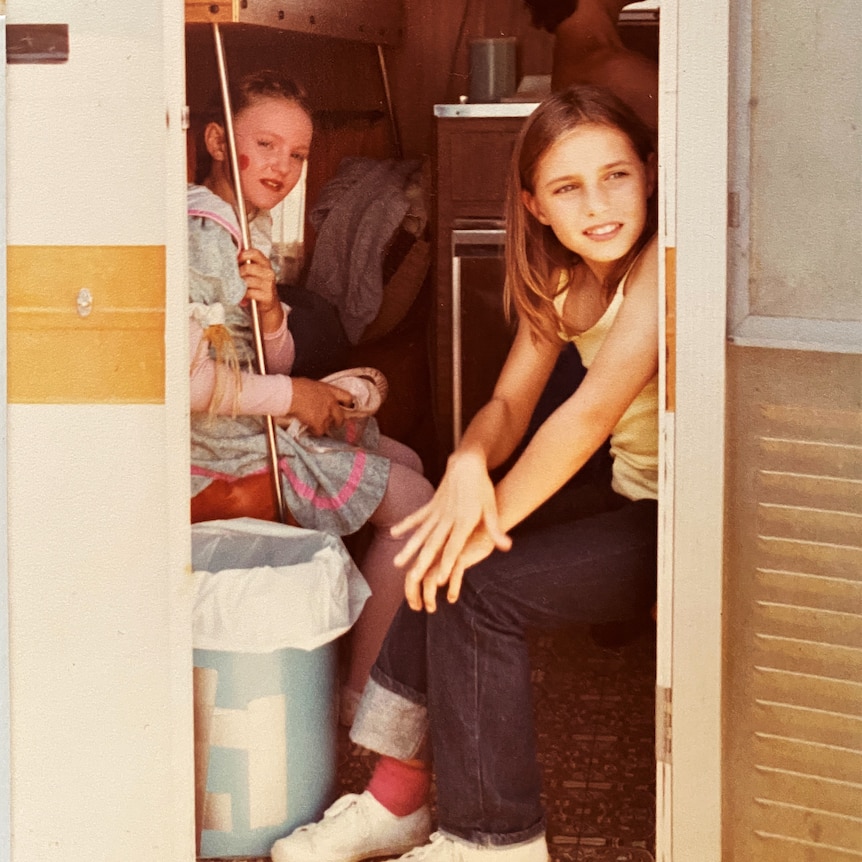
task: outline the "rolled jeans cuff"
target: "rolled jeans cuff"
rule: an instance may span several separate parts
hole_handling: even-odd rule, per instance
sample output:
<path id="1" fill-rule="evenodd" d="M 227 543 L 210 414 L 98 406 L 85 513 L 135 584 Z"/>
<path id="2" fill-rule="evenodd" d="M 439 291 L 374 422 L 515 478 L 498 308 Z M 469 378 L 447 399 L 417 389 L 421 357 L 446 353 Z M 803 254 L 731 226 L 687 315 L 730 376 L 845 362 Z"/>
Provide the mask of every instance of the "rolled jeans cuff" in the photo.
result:
<path id="1" fill-rule="evenodd" d="M 401 760 L 410 760 L 416 758 L 422 748 L 428 729 L 427 706 L 393 690 L 404 687 L 386 677 L 375 667 L 372 671 L 372 677 L 366 685 L 350 732 L 351 741 L 375 752 Z M 425 696 L 414 695 L 423 701 Z"/>

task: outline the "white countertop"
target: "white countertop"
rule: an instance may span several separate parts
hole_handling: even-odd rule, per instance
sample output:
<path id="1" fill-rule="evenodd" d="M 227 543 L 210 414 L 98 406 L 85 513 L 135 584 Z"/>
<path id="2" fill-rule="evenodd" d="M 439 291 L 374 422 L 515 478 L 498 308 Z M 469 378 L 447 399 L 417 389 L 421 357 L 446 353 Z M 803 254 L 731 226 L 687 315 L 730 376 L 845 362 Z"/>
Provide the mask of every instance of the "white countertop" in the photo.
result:
<path id="1" fill-rule="evenodd" d="M 434 117 L 524 117 L 529 115 L 538 107 L 539 102 L 502 102 L 494 103 L 434 104 Z"/>

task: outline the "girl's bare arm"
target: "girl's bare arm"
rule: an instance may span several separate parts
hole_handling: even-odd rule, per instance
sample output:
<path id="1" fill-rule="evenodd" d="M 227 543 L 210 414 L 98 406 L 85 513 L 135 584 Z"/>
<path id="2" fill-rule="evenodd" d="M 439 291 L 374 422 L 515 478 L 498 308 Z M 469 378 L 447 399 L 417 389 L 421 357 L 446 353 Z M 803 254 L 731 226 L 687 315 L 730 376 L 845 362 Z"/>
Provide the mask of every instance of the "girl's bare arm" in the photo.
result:
<path id="1" fill-rule="evenodd" d="M 540 428 L 522 455 L 496 488 L 496 499 L 500 530 L 509 530 L 542 504 L 576 472 L 609 435 L 629 405 L 657 372 L 658 356 L 657 251 L 655 240 L 646 249 L 626 284 L 625 298 L 612 328 L 579 388 Z M 448 582 L 447 601 L 457 601 L 465 570 L 488 556 L 495 548 L 493 540 L 480 525 L 465 543 L 454 565 L 444 564 L 442 557 L 426 574 L 423 590 L 426 607 L 433 610 L 437 588 Z"/>
<path id="2" fill-rule="evenodd" d="M 625 296 L 614 324 L 579 388 L 540 428 L 521 457 L 498 486 L 496 495 L 501 526 L 507 530 L 522 520 L 552 495 L 578 470 L 609 435 L 630 404 L 658 371 L 658 349 L 657 246 L 654 239 L 641 256 L 626 283 Z"/>
<path id="3" fill-rule="evenodd" d="M 413 529 L 413 534 L 395 561 L 398 566 L 405 566 L 416 557 L 405 578 L 405 592 L 412 608 L 421 607 L 420 584 L 426 572 L 441 553 L 445 565 L 453 565 L 467 539 L 479 524 L 483 525 L 501 549 L 509 547 L 509 539 L 498 529 L 494 490 L 488 471 L 504 461 L 522 438 L 539 396 L 549 376 L 560 350 L 560 343 L 534 342 L 527 325 L 521 324 L 491 399 L 473 419 L 456 451 L 450 456 L 444 477 L 432 500 L 392 529 L 393 534 L 399 536 Z"/>

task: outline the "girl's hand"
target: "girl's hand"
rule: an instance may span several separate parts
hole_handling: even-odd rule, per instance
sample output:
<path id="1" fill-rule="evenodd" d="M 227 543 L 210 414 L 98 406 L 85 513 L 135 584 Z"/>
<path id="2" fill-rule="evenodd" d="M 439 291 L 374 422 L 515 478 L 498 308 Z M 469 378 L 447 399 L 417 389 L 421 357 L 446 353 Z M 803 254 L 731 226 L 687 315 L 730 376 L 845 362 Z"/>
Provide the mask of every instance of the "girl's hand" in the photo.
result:
<path id="1" fill-rule="evenodd" d="M 478 527 L 487 532 L 494 546 L 502 550 L 508 550 L 512 540 L 499 528 L 494 487 L 490 479 L 483 459 L 471 453 L 457 453 L 452 456 L 440 486 L 431 501 L 391 529 L 391 534 L 396 538 L 410 531 L 415 531 L 394 561 L 397 567 L 405 567 L 415 555 L 416 560 L 405 576 L 405 595 L 411 608 L 418 611 L 423 605 L 422 594 L 427 597 L 431 585 L 422 585 L 433 566 L 434 572 L 430 579 L 441 585 L 449 580 L 457 561 L 469 538 Z"/>
<path id="2" fill-rule="evenodd" d="M 274 332 L 280 327 L 283 319 L 283 310 L 278 296 L 275 273 L 268 258 L 256 248 L 250 248 L 238 253 L 239 271 L 247 289 L 243 302 L 256 301 L 261 323 L 261 327 L 264 332 Z"/>
<path id="3" fill-rule="evenodd" d="M 345 390 L 320 381 L 304 378 L 292 378 L 293 394 L 290 414 L 308 427 L 314 436 L 324 436 L 333 428 L 340 427 L 344 422 L 344 408 L 351 405 L 353 396 Z"/>
<path id="4" fill-rule="evenodd" d="M 486 529 L 478 528 L 468 539 L 451 570 L 447 570 L 440 565 L 433 565 L 425 575 L 421 584 L 421 591 L 425 609 L 429 613 L 435 612 L 438 589 L 448 582 L 447 601 L 454 604 L 459 598 L 465 570 L 487 558 L 498 547 Z"/>

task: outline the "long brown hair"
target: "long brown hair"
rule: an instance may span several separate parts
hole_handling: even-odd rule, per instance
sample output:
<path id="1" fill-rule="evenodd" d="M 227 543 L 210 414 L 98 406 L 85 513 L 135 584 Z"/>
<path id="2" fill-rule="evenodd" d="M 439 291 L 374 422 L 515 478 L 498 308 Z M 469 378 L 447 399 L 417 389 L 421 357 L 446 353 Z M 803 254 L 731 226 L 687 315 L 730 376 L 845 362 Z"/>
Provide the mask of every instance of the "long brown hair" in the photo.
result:
<path id="1" fill-rule="evenodd" d="M 270 98 L 283 99 L 300 107 L 312 118 L 312 111 L 307 94 L 303 87 L 291 77 L 279 70 L 263 69 L 245 75 L 229 83 L 229 94 L 233 116 L 237 117 L 243 110 L 263 99 Z M 195 183 L 202 184 L 212 169 L 212 158 L 207 149 L 204 137 L 204 133 L 210 122 L 216 122 L 224 128 L 225 124 L 224 107 L 220 94 L 215 94 L 199 116 L 194 118 L 196 156 L 195 163 Z"/>
<path id="2" fill-rule="evenodd" d="M 581 259 L 559 241 L 550 226 L 543 224 L 528 211 L 523 201 L 522 192 L 535 193 L 535 180 L 540 160 L 550 147 L 562 136 L 585 124 L 604 125 L 617 129 L 627 136 L 644 165 L 655 151 L 654 134 L 628 106 L 607 90 L 594 86 L 575 85 L 546 99 L 529 118 L 522 129 L 514 151 L 508 183 L 507 204 L 506 280 L 505 291 L 507 307 L 529 323 L 535 335 L 552 340 L 557 336 L 560 322 L 552 301 L 559 291 L 559 273 L 568 273 L 570 278 Z M 622 276 L 657 229 L 657 193 L 655 189 L 647 202 L 647 215 L 642 233 L 631 249 L 614 266 L 602 286 L 611 295 Z"/>

